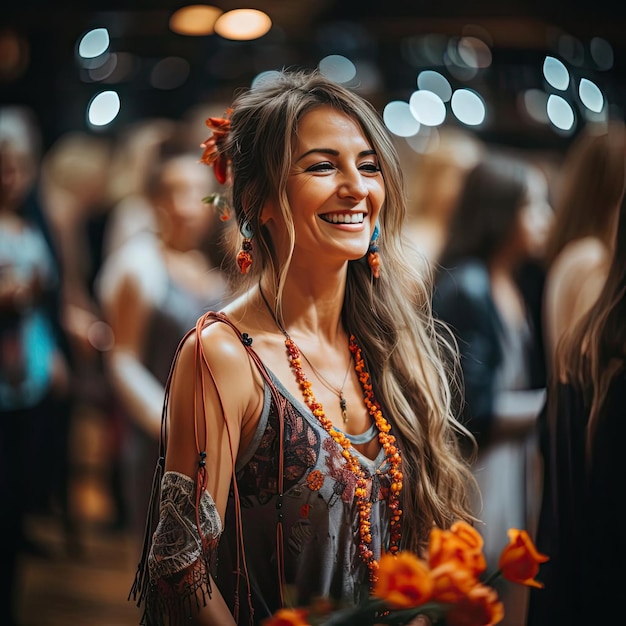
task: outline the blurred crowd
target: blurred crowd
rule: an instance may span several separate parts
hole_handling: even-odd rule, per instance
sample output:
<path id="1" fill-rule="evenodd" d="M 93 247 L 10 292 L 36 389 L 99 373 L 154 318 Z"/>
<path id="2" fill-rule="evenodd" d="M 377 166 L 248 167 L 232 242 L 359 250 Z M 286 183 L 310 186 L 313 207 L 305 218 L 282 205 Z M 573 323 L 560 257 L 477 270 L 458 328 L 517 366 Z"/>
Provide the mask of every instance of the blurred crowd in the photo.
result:
<path id="1" fill-rule="evenodd" d="M 221 191 L 208 168 L 198 164 L 205 129 L 202 118 L 224 111 L 218 102 L 209 110 L 192 111 L 186 119 L 143 119 L 118 130 L 115 136 L 78 131 L 61 136 L 50 147 L 42 147 L 38 121 L 28 109 L 8 106 L 0 110 L 0 491 L 3 549 L 0 553 L 0 610 L 3 624 L 18 624 L 15 599 L 19 589 L 19 556 L 36 547 L 24 521 L 31 515 L 54 517 L 65 529 L 68 552 L 80 550 L 80 524 L 72 499 L 73 468 L 69 442 L 77 413 L 93 406 L 107 418 L 108 488 L 113 507 L 108 527 L 131 535 L 139 552 L 159 436 L 165 385 L 177 343 L 203 312 L 220 308 L 230 298 L 229 275 L 235 264 L 228 246 L 231 224 L 203 199 Z M 478 455 L 471 461 L 481 490 L 474 497 L 488 561 L 497 559 L 510 527 L 524 528 L 537 537 L 542 507 L 546 500 L 545 469 L 550 450 L 550 430 L 545 409 L 558 346 L 595 305 L 604 287 L 615 254 L 618 217 L 624 192 L 625 137 L 622 123 L 589 124 L 561 152 L 548 154 L 489 144 L 461 128 L 441 128 L 418 155 L 399 143 L 411 211 L 406 219 L 406 236 L 420 253 L 424 269 L 433 279 L 433 309 L 461 354 L 458 376 L 458 414 L 478 439 Z M 527 590 L 500 588 L 506 606 L 505 626 L 526 626 L 529 601 Z"/>

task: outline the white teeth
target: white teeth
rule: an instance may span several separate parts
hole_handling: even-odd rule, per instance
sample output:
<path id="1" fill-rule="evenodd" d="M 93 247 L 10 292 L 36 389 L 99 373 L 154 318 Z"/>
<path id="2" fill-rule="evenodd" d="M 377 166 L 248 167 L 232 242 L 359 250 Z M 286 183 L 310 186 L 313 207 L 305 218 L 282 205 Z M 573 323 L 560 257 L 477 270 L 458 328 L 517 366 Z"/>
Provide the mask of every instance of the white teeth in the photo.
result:
<path id="1" fill-rule="evenodd" d="M 363 222 L 364 217 L 364 213 L 351 213 L 347 214 L 343 213 L 339 213 L 337 214 L 327 214 L 322 216 L 323 220 L 333 223 L 344 223 L 348 224 L 350 223 L 354 224 Z"/>

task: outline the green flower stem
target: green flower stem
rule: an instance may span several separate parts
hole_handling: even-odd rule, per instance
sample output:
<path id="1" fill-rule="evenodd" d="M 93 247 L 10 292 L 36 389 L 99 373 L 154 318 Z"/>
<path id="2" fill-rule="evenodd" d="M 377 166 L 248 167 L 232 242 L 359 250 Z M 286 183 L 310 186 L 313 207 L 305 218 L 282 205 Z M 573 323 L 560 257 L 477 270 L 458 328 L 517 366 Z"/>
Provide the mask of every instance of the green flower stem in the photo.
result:
<path id="1" fill-rule="evenodd" d="M 502 573 L 501 569 L 497 569 L 497 570 L 493 572 L 488 576 L 484 582 L 485 586 L 492 586 L 493 582 L 499 577 L 500 577 Z"/>
<path id="2" fill-rule="evenodd" d="M 359 607 L 346 609 L 338 611 L 319 624 L 319 626 L 370 626 L 382 624 L 393 626 L 401 626 L 408 623 L 417 616 L 422 615 L 428 616 L 435 626 L 445 615 L 446 605 L 434 602 L 424 604 L 420 606 L 407 609 L 388 610 L 383 600 L 372 600 Z M 386 614 L 380 615 L 381 610 Z"/>
<path id="3" fill-rule="evenodd" d="M 419 606 L 408 609 L 396 610 L 392 610 L 386 615 L 377 618 L 377 624 L 388 624 L 394 626 L 400 626 L 409 622 L 420 615 L 424 615 L 428 617 L 435 626 L 445 615 L 446 605 L 435 602 L 431 602 Z"/>
<path id="4" fill-rule="evenodd" d="M 373 624 L 379 621 L 376 615 L 377 612 L 385 609 L 385 605 L 384 601 L 376 599 L 372 599 L 357 607 L 349 608 L 337 611 L 321 622 L 319 626 L 364 626 L 367 624 Z"/>

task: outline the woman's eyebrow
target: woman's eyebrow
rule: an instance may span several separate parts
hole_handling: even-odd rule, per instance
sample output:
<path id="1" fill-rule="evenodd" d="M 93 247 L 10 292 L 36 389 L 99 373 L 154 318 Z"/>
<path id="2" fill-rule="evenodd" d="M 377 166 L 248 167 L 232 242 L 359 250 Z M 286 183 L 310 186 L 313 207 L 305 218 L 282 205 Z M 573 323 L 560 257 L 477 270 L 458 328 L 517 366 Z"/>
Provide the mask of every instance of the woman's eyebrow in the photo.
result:
<path id="1" fill-rule="evenodd" d="M 333 156 L 339 156 L 339 151 L 334 149 L 328 148 L 312 148 L 301 155 L 295 160 L 298 162 L 307 156 L 313 153 L 327 154 Z M 357 156 L 360 158 L 371 155 L 377 155 L 374 149 L 370 149 L 359 152 Z"/>

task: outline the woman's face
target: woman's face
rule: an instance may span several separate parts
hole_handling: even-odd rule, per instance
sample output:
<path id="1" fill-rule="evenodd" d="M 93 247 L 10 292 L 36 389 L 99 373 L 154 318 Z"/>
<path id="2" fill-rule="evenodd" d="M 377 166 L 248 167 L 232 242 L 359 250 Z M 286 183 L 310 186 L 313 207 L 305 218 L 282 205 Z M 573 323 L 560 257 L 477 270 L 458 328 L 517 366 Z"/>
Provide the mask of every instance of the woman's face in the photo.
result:
<path id="1" fill-rule="evenodd" d="M 35 168 L 31 156 L 10 142 L 0 142 L 0 209 L 16 210 L 24 200 L 33 182 L 35 174 Z"/>
<path id="2" fill-rule="evenodd" d="M 531 170 L 528 183 L 527 202 L 520 212 L 519 219 L 519 232 L 522 246 L 528 256 L 538 258 L 542 256 L 553 217 L 553 211 L 549 202 L 549 195 L 548 184 L 545 176 L 540 170 Z"/>
<path id="3" fill-rule="evenodd" d="M 309 267 L 313 258 L 317 267 L 326 260 L 340 268 L 349 260 L 361 258 L 366 254 L 374 227 L 385 197 L 385 188 L 377 156 L 357 123 L 350 117 L 328 106 L 321 106 L 304 115 L 300 120 L 298 134 L 294 141 L 293 160 L 286 190 L 293 217 L 296 239 L 293 261 Z M 279 250 L 286 244 L 284 228 L 276 207 L 270 201 L 265 205 L 263 218 Z"/>
<path id="4" fill-rule="evenodd" d="M 211 192 L 211 180 L 207 168 L 200 167 L 196 159 L 186 156 L 172 159 L 164 165 L 161 175 L 159 189 L 155 202 L 158 212 L 163 238 L 172 246 L 181 250 L 190 250 L 196 248 L 203 242 L 215 220 L 214 213 L 209 206 L 201 200 Z"/>

